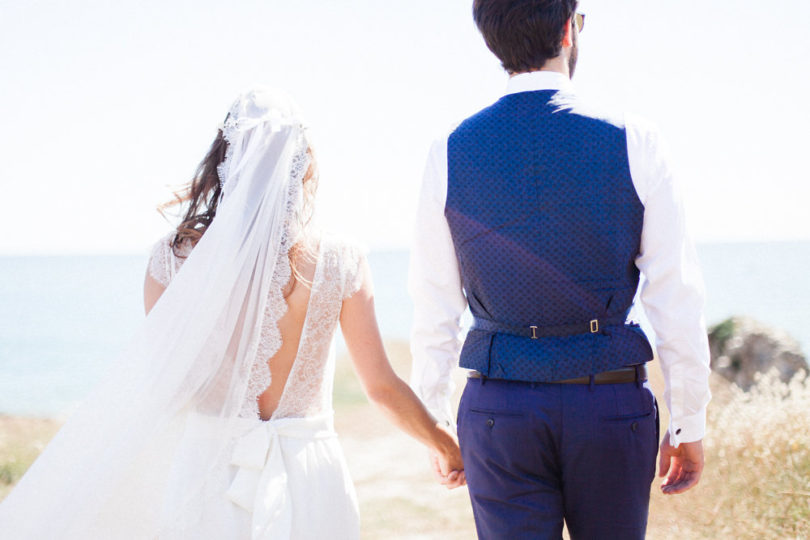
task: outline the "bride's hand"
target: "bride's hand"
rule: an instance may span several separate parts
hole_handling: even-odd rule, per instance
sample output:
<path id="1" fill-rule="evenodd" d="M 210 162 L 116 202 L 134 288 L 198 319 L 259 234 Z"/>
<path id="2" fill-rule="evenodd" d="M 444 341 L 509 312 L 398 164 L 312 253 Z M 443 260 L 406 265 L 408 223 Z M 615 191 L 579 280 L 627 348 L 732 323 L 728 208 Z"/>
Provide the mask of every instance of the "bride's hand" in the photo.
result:
<path id="1" fill-rule="evenodd" d="M 437 423 L 437 428 L 443 431 L 445 435 L 442 437 L 444 444 L 437 450 L 430 453 L 432 467 L 437 478 L 440 483 L 449 489 L 453 489 L 462 486 L 466 484 L 466 480 L 463 462 L 456 436 L 446 427 Z"/>

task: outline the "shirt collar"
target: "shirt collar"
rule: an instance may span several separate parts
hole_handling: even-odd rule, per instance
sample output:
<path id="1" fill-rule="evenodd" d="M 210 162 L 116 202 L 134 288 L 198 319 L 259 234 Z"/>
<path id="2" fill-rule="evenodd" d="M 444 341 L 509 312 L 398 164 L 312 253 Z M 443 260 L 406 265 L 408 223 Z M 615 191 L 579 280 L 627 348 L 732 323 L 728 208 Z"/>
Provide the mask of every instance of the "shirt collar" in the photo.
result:
<path id="1" fill-rule="evenodd" d="M 522 73 L 509 78 L 505 94 L 507 95 L 517 93 L 544 90 L 573 90 L 573 85 L 571 80 L 561 73 L 553 71 L 536 71 L 532 72 Z"/>

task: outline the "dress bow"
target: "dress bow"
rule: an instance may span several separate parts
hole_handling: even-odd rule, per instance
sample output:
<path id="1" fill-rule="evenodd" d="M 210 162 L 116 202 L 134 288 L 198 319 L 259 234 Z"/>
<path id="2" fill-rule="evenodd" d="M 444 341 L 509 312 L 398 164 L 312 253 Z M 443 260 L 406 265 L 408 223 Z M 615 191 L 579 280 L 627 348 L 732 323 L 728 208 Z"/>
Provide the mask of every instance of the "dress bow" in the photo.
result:
<path id="1" fill-rule="evenodd" d="M 311 439 L 323 439 L 337 436 L 332 427 L 332 414 L 315 417 L 286 418 L 261 422 L 236 439 L 231 459 L 231 465 L 236 466 L 238 470 L 226 493 L 229 499 L 252 514 L 251 527 L 253 540 L 266 539 L 286 539 L 291 537 L 293 508 L 282 446 L 282 438 Z"/>

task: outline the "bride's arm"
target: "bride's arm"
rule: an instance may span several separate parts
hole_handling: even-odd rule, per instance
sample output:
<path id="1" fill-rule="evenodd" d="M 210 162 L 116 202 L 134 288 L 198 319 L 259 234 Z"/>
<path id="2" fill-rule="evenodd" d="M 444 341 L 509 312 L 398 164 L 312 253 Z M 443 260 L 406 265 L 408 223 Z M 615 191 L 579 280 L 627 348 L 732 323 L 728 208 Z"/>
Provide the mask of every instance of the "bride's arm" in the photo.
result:
<path id="1" fill-rule="evenodd" d="M 149 313 L 164 291 L 165 287 L 153 277 L 147 269 L 144 285 L 144 300 L 145 314 Z"/>
<path id="2" fill-rule="evenodd" d="M 411 389 L 393 370 L 384 349 L 376 319 L 373 298 L 373 291 L 369 272 L 367 268 L 363 271 L 363 283 L 359 290 L 344 301 L 340 317 L 341 328 L 356 371 L 369 399 L 382 409 L 391 420 L 401 429 L 439 454 L 440 469 L 445 478 L 443 483 L 451 488 L 465 484 L 463 464 L 456 439 L 453 434 L 432 416 Z"/>

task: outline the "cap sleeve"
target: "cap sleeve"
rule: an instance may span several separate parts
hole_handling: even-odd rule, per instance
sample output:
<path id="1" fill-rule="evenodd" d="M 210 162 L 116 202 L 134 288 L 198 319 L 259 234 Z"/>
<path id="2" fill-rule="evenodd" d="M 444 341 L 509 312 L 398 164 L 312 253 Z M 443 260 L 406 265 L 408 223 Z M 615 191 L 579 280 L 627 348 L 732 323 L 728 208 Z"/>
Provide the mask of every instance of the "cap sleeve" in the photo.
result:
<path id="1" fill-rule="evenodd" d="M 344 276 L 344 290 L 343 299 L 348 298 L 355 294 L 361 288 L 366 277 L 367 267 L 367 249 L 359 244 L 353 242 L 345 243 L 343 250 Z"/>
<path id="2" fill-rule="evenodd" d="M 173 255 L 171 245 L 171 240 L 174 234 L 174 232 L 169 235 L 165 236 L 155 243 L 152 250 L 148 264 L 147 271 L 152 278 L 166 288 L 171 280 L 172 273 Z"/>

